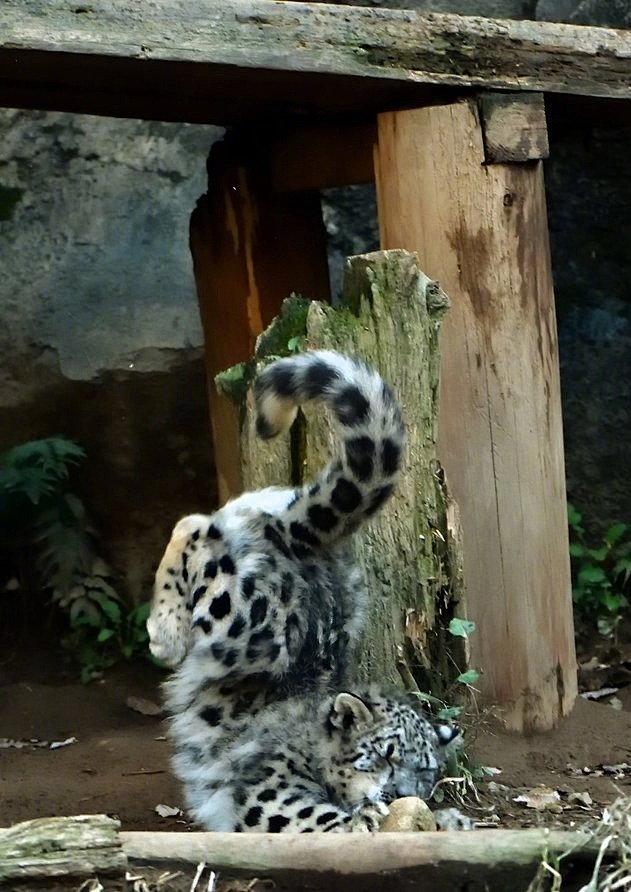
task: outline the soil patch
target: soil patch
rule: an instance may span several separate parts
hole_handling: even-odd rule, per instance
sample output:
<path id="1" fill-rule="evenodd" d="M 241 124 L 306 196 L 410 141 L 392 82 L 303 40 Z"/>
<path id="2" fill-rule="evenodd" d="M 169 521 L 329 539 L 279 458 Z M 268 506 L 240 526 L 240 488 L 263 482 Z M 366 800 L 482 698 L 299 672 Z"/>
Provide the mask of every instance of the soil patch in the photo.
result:
<path id="1" fill-rule="evenodd" d="M 102 812 L 119 817 L 125 830 L 186 830 L 189 826 L 182 815 L 159 816 L 156 806 L 182 807 L 182 794 L 168 767 L 169 750 L 164 723 L 159 716 L 144 715 L 130 707 L 130 697 L 159 704 L 162 672 L 146 662 L 124 663 L 107 672 L 103 679 L 84 686 L 76 682 L 76 670 L 65 665 L 61 655 L 39 642 L 28 651 L 22 648 L 6 653 L 0 669 L 0 737 L 24 744 L 0 747 L 0 827 L 36 817 Z M 476 821 L 501 827 L 572 826 L 600 817 L 602 810 L 620 795 L 631 795 L 631 686 L 617 691 L 621 708 L 579 698 L 572 714 L 553 731 L 526 738 L 504 732 L 498 718 L 479 717 L 469 732 L 473 761 L 500 771 L 475 782 L 479 800 L 469 796 L 465 809 Z M 542 786 L 559 794 L 559 799 L 538 811 L 515 799 Z M 73 738 L 77 740 L 55 748 L 43 744 L 63 743 Z"/>

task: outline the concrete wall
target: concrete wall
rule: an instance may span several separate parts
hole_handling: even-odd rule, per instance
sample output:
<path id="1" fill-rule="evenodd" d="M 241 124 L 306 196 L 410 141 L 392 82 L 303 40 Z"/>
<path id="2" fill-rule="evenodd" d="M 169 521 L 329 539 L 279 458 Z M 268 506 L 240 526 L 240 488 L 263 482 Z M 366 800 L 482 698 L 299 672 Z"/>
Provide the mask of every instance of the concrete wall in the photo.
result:
<path id="1" fill-rule="evenodd" d="M 0 450 L 26 440 L 62 433 L 84 445 L 88 458 L 70 482 L 83 498 L 102 535 L 103 552 L 119 574 L 119 587 L 137 600 L 147 596 L 154 568 L 175 520 L 190 510 L 211 510 L 216 504 L 202 349 L 203 342 L 188 246 L 188 219 L 197 199 L 206 187 L 205 162 L 210 145 L 223 132 L 217 128 L 0 109 Z"/>
<path id="2" fill-rule="evenodd" d="M 128 368 L 140 360 L 143 349 L 183 349 L 202 343 L 187 242 L 188 217 L 197 197 L 205 190 L 205 158 L 212 140 L 220 133 L 217 128 L 107 119 L 85 116 L 0 110 L 0 202 L 0 262 L 2 269 L 0 297 L 3 325 L 0 342 L 18 345 L 31 343 L 44 344 L 56 353 L 63 376 L 83 381 L 106 369 Z"/>

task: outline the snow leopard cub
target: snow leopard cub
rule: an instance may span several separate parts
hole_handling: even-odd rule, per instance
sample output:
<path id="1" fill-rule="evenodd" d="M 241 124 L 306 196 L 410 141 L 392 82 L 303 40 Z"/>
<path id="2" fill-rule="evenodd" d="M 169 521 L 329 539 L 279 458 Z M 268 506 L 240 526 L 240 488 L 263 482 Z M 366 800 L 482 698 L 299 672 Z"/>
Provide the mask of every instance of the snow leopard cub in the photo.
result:
<path id="1" fill-rule="evenodd" d="M 278 361 L 264 369 L 254 384 L 258 434 L 267 439 L 290 427 L 299 405 L 317 399 L 330 411 L 340 436 L 339 452 L 311 483 L 291 489 L 272 487 L 237 497 L 211 516 L 191 515 L 178 522 L 158 569 L 148 630 L 153 654 L 176 669 L 164 687 L 174 749 L 173 767 L 184 786 L 188 807 L 196 821 L 209 830 L 303 831 L 376 830 L 392 798 L 403 795 L 429 796 L 457 732 L 432 725 L 409 697 L 355 683 L 352 645 L 362 624 L 365 596 L 361 574 L 351 560 L 347 538 L 382 506 L 393 490 L 401 462 L 405 431 L 395 396 L 377 373 L 356 360 L 328 351 L 315 351 Z"/>

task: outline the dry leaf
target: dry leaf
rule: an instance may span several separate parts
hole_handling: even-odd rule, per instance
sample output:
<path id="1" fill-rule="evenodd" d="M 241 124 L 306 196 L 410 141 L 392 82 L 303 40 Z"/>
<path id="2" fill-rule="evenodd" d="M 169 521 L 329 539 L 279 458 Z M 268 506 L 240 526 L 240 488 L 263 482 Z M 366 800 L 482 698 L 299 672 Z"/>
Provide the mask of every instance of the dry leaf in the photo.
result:
<path id="1" fill-rule="evenodd" d="M 0 748 L 13 748 L 20 749 L 28 747 L 35 748 L 41 748 L 56 749 L 79 742 L 77 738 L 73 736 L 61 741 L 56 741 L 50 742 L 45 740 L 35 739 L 22 739 L 0 738 Z"/>
<path id="2" fill-rule="evenodd" d="M 567 800 L 569 804 L 577 804 L 580 806 L 589 807 L 593 805 L 593 801 L 588 791 L 583 792 L 573 792 L 568 795 Z"/>
<path id="3" fill-rule="evenodd" d="M 62 741 L 55 741 L 50 743 L 49 747 L 51 750 L 56 749 L 70 745 L 78 742 L 78 738 L 71 736 Z"/>
<path id="4" fill-rule="evenodd" d="M 178 817 L 184 815 L 180 808 L 163 804 L 158 804 L 155 808 L 156 813 L 160 816 L 165 818 L 168 817 Z"/>
<path id="5" fill-rule="evenodd" d="M 514 802 L 527 805 L 526 807 L 541 811 L 545 810 L 556 811 L 560 811 L 562 808 L 560 801 L 560 795 L 558 791 L 544 786 L 541 786 L 530 790 L 513 799 Z"/>
<path id="6" fill-rule="evenodd" d="M 161 716 L 163 713 L 163 708 L 154 702 L 147 699 L 133 696 L 129 696 L 126 701 L 127 707 L 141 714 L 148 716 Z"/>
<path id="7" fill-rule="evenodd" d="M 606 687 L 595 690 L 582 692 L 580 695 L 583 699 L 590 700 L 599 700 L 610 696 L 618 692 L 619 688 L 617 687 Z"/>

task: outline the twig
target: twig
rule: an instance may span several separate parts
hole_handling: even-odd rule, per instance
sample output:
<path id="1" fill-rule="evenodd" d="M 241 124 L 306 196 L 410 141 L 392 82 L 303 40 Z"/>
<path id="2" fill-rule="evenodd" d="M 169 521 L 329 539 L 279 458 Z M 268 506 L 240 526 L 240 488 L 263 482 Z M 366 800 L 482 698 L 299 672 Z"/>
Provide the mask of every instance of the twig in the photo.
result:
<path id="1" fill-rule="evenodd" d="M 206 862 L 200 862 L 197 866 L 196 873 L 193 880 L 190 890 L 190 892 L 196 892 L 197 886 L 201 877 L 206 866 Z"/>

